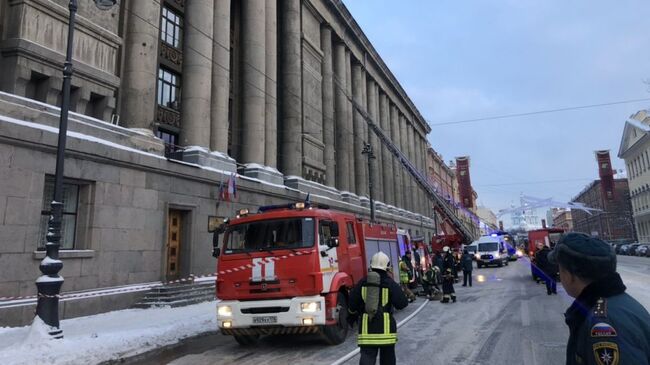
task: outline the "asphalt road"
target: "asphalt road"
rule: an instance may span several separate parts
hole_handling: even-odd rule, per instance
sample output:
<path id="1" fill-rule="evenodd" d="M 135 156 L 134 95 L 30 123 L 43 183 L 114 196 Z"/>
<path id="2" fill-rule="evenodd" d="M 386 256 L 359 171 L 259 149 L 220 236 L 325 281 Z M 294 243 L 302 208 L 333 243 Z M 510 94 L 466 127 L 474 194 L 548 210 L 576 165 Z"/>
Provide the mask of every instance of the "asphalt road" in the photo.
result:
<path id="1" fill-rule="evenodd" d="M 563 313 L 573 301 L 558 284 L 558 295 L 548 296 L 543 285 L 532 282 L 528 261 L 522 259 L 502 268 L 473 269 L 474 286 L 469 289 L 456 284 L 458 302 L 447 304 L 418 300 L 396 315 L 399 322 L 424 304 L 422 310 L 398 330 L 399 341 L 396 348 L 398 364 L 521 364 L 527 365 L 563 364 L 568 331 L 564 323 Z M 175 347 L 156 352 L 126 362 L 136 364 L 233 364 L 244 365 L 279 364 L 288 365 L 311 364 L 332 364 L 357 348 L 355 335 L 351 331 L 346 342 L 338 346 L 327 346 L 316 336 L 264 337 L 257 346 L 250 348 L 241 347 L 230 337 L 214 333 L 187 340 Z M 621 256 L 619 260 L 619 270 L 630 293 L 650 310 L 650 259 Z M 358 363 L 358 355 L 344 363 L 349 364 Z"/>

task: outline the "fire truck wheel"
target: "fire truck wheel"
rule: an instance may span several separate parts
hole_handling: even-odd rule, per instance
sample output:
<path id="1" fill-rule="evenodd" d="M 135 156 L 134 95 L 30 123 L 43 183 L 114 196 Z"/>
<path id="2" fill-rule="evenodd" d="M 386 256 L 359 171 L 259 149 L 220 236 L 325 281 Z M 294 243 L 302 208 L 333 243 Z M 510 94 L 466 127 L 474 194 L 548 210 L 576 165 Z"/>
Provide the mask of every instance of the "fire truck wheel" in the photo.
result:
<path id="1" fill-rule="evenodd" d="M 347 299 L 344 293 L 339 292 L 337 298 L 337 305 L 339 313 L 338 320 L 337 324 L 333 326 L 324 326 L 322 329 L 322 334 L 328 344 L 333 345 L 337 345 L 343 343 L 347 337 L 348 329 L 348 325 L 347 320 L 348 312 Z"/>
<path id="2" fill-rule="evenodd" d="M 250 346 L 254 345 L 258 342 L 259 338 L 259 335 L 235 335 L 234 337 L 237 342 L 242 346 Z"/>

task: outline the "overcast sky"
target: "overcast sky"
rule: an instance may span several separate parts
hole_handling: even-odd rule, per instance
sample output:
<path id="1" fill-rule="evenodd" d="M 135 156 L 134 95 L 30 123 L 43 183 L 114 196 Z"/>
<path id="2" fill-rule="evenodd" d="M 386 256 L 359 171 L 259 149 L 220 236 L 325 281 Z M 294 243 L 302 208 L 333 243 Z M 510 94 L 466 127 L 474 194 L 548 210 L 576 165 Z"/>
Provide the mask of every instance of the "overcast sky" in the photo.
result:
<path id="1" fill-rule="evenodd" d="M 624 162 L 616 157 L 625 120 L 636 111 L 650 107 L 650 101 L 456 125 L 434 126 L 435 123 L 646 98 L 650 98 L 648 87 L 643 81 L 650 78 L 650 49 L 647 20 L 650 13 L 650 0 L 495 0 L 469 1 L 447 0 L 345 0 L 346 5 L 369 39 L 432 127 L 428 142 L 448 160 L 461 155 L 471 155 L 471 178 L 480 203 L 496 211 L 518 202 L 521 193 L 538 197 L 568 201 L 598 176 L 594 150 L 611 149 L 614 168 L 625 169 Z"/>

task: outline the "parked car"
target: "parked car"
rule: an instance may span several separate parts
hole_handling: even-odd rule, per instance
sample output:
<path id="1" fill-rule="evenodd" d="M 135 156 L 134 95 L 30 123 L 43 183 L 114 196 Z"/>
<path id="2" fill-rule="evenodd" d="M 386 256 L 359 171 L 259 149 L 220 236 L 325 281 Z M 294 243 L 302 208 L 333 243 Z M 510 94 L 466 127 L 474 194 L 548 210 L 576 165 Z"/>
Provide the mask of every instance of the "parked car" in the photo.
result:
<path id="1" fill-rule="evenodd" d="M 637 248 L 636 253 L 637 256 L 644 256 L 642 257 L 648 256 L 648 251 L 650 248 L 650 246 L 648 245 L 642 244 Z"/>
<path id="2" fill-rule="evenodd" d="M 612 245 L 612 246 L 616 254 L 620 254 L 620 250 L 623 245 L 626 245 L 623 243 L 616 243 Z"/>
<path id="3" fill-rule="evenodd" d="M 622 245 L 619 250 L 618 253 L 622 255 L 628 255 L 629 250 L 630 246 L 629 244 L 624 244 L 626 245 Z"/>
<path id="4" fill-rule="evenodd" d="M 640 244 L 636 243 L 638 244 L 631 244 L 628 249 L 628 253 L 627 254 L 631 256 L 636 256 L 636 251 Z"/>

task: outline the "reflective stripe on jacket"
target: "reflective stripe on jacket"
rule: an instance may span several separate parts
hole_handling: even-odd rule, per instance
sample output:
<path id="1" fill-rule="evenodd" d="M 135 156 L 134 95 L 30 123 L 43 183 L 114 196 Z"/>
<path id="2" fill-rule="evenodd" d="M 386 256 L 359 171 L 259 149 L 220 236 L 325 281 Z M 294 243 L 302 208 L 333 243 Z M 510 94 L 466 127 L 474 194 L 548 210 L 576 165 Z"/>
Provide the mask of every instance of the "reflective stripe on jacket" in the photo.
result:
<path id="1" fill-rule="evenodd" d="M 396 324 L 390 313 L 390 295 L 389 288 L 381 288 L 381 296 L 380 298 L 381 304 L 375 316 L 371 318 L 367 313 L 363 313 L 361 319 L 361 323 L 359 327 L 358 345 L 378 346 L 385 345 L 394 345 L 397 341 Z M 366 301 L 367 293 L 367 287 L 362 285 L 361 292 L 362 300 Z"/>

